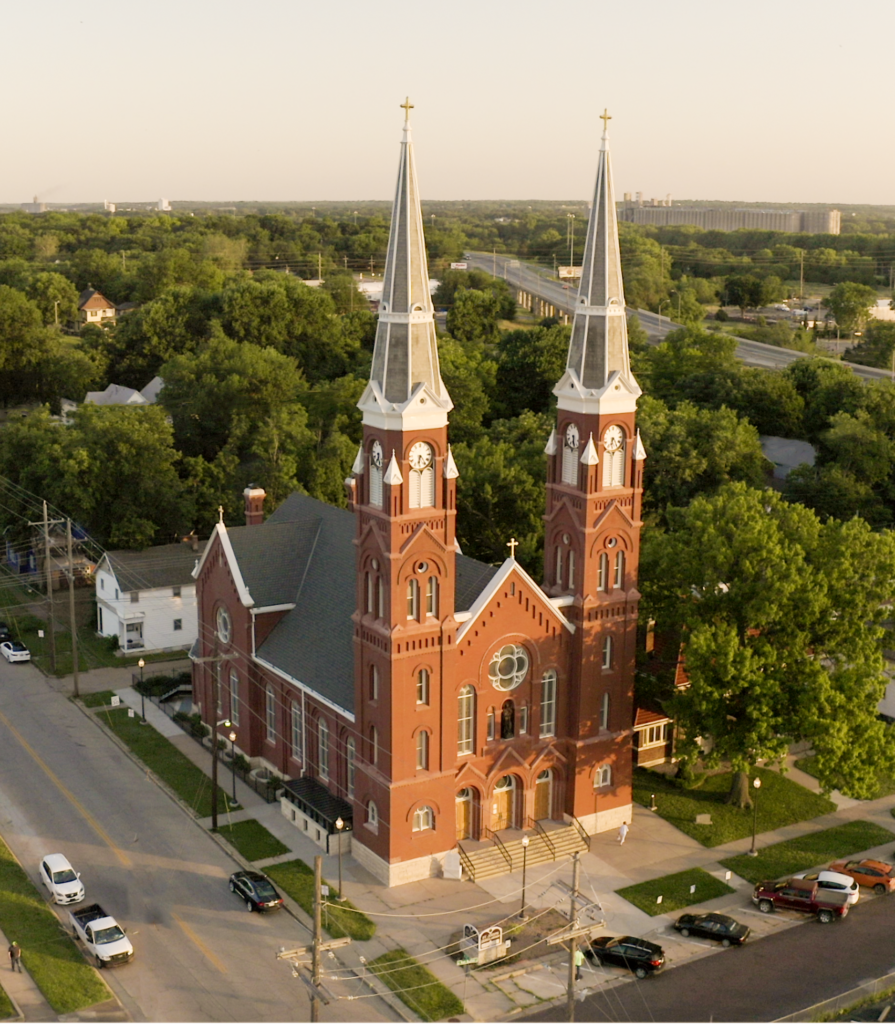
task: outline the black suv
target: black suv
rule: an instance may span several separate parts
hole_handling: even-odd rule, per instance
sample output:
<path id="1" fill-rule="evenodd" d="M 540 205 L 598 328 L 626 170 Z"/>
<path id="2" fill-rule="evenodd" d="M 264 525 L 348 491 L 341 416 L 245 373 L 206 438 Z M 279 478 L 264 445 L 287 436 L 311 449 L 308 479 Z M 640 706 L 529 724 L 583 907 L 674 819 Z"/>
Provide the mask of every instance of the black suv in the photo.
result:
<path id="1" fill-rule="evenodd" d="M 618 937 L 603 936 L 591 941 L 591 949 L 585 953 L 591 959 L 595 959 L 602 965 L 618 966 L 632 971 L 636 977 L 642 979 L 662 969 L 665 964 L 665 955 L 663 949 L 657 944 L 644 939 L 630 936 Z"/>

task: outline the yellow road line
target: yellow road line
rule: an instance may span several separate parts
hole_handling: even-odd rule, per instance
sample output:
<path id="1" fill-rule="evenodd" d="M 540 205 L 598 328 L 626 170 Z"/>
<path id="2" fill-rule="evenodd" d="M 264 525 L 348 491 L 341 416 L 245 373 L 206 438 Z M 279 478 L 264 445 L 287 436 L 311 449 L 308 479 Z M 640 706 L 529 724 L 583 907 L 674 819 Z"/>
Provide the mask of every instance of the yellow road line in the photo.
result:
<path id="1" fill-rule="evenodd" d="M 99 836 L 115 854 L 124 867 L 130 868 L 132 864 L 127 854 L 118 847 L 96 819 L 64 784 L 3 713 L 0 711 L 0 722 L 14 735 L 21 745 L 69 801 L 83 816 Z"/>
<path id="2" fill-rule="evenodd" d="M 202 941 L 189 925 L 180 918 L 177 914 L 172 912 L 172 916 L 184 933 L 196 946 L 220 973 L 227 974 L 227 969 L 221 961 Z"/>

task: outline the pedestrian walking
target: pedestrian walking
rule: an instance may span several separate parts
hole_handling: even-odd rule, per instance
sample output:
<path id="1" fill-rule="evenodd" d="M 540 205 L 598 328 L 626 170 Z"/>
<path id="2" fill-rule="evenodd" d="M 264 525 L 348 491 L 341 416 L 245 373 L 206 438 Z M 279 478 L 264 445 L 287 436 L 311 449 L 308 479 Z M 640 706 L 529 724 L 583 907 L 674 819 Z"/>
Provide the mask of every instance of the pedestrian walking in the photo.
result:
<path id="1" fill-rule="evenodd" d="M 584 963 L 585 957 L 580 947 L 576 946 L 574 954 L 575 976 L 575 980 L 578 981 L 582 980 L 582 967 Z"/>
<path id="2" fill-rule="evenodd" d="M 619 829 L 618 838 L 619 845 L 623 845 L 627 836 L 629 829 L 627 822 L 623 822 Z"/>
<path id="3" fill-rule="evenodd" d="M 17 970 L 22 974 L 22 968 L 21 964 L 22 952 L 21 948 L 15 940 L 10 945 L 8 951 L 11 967 L 14 972 Z"/>

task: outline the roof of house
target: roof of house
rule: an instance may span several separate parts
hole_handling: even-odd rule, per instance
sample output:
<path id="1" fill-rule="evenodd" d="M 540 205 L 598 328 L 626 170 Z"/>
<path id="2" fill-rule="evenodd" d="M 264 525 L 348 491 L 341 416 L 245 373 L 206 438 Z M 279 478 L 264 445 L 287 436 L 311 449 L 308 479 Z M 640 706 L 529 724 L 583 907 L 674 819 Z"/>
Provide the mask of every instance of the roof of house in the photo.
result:
<path id="1" fill-rule="evenodd" d="M 80 293 L 78 308 L 82 310 L 87 309 L 114 309 L 115 305 L 111 302 L 101 293 L 92 288 L 88 288 Z"/>
<path id="2" fill-rule="evenodd" d="M 179 543 L 158 546 L 139 551 L 114 551 L 106 553 L 105 558 L 114 574 L 122 592 L 141 591 L 166 587 L 194 585 L 192 572 L 199 555 L 189 544 Z"/>
<path id="3" fill-rule="evenodd" d="M 356 522 L 354 514 L 295 492 L 261 525 L 232 528 L 227 532 L 245 584 L 256 608 L 295 603 L 256 650 L 258 657 L 350 713 L 354 707 L 354 653 L 352 616 L 357 603 Z M 468 608 L 497 570 L 460 554 L 457 558 L 456 609 Z"/>
<path id="4" fill-rule="evenodd" d="M 149 404 L 146 399 L 140 392 L 122 385 L 111 384 L 103 391 L 88 392 L 84 400 L 87 403 L 106 406 L 111 405 L 144 405 Z"/>
<path id="5" fill-rule="evenodd" d="M 646 708 L 638 707 L 636 711 L 634 725 L 634 729 L 642 728 L 652 724 L 658 724 L 672 721 L 672 719 L 666 714 Z"/>

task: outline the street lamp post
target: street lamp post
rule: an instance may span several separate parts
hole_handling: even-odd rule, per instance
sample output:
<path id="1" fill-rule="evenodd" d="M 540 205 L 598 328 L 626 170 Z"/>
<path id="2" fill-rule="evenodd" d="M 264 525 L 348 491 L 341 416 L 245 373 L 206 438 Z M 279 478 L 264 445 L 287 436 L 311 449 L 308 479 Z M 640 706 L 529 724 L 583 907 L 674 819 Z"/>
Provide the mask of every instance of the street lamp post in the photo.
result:
<path id="1" fill-rule="evenodd" d="M 756 843 L 757 809 L 757 800 L 758 792 L 761 787 L 761 779 L 757 776 L 752 783 L 755 793 L 753 801 L 753 824 L 752 845 L 748 855 L 752 856 L 757 856 Z"/>
<path id="2" fill-rule="evenodd" d="M 140 669 L 140 684 L 141 706 L 141 724 L 146 724 L 145 709 L 145 698 L 143 686 L 144 682 L 144 672 L 145 662 L 142 656 L 137 663 Z"/>
<path id="3" fill-rule="evenodd" d="M 338 839 L 338 860 L 339 882 L 339 901 L 344 899 L 342 887 L 342 833 L 345 823 L 341 817 L 338 817 L 335 823 Z"/>
<path id="4" fill-rule="evenodd" d="M 226 728 L 231 728 L 231 723 L 229 719 L 224 719 L 216 722 L 211 734 L 212 749 L 212 831 L 217 831 L 218 825 L 218 758 L 217 754 L 218 750 L 218 728 L 222 725 Z"/>
<path id="5" fill-rule="evenodd" d="M 234 745 L 237 737 L 235 730 L 231 730 L 229 737 L 231 744 L 231 752 L 232 786 L 232 802 L 234 806 L 237 804 L 235 785 L 235 749 Z"/>
<path id="6" fill-rule="evenodd" d="M 530 840 L 527 834 L 522 837 L 523 857 L 523 871 L 522 884 L 521 907 L 519 915 L 519 920 L 525 920 L 526 916 L 526 885 L 527 863 L 527 852 Z"/>

